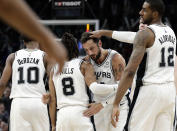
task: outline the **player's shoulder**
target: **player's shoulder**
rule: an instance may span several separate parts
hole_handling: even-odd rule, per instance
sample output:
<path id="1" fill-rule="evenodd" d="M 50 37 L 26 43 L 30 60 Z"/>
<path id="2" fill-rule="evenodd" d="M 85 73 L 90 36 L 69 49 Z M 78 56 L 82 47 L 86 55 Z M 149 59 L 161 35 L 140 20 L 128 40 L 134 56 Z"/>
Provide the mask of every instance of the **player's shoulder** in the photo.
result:
<path id="1" fill-rule="evenodd" d="M 10 53 L 12 54 L 9 54 L 6 60 L 6 62 L 8 62 L 12 63 L 14 61 L 15 57 L 15 53 Z"/>
<path id="2" fill-rule="evenodd" d="M 125 64 L 125 60 L 121 54 L 117 53 L 112 57 L 112 63 L 117 63 L 120 62 L 118 63 L 122 62 L 120 63 Z"/>
<path id="3" fill-rule="evenodd" d="M 12 53 L 8 55 L 8 58 L 12 58 L 10 59 L 15 58 L 15 53 Z"/>
<path id="4" fill-rule="evenodd" d="M 155 39 L 155 33 L 153 29 L 149 28 L 145 28 L 144 30 L 139 30 L 136 35 L 134 42 L 135 43 L 136 43 L 138 39 L 140 45 L 141 44 L 147 44 L 145 43 L 149 44 L 150 42 L 150 44 L 154 43 Z"/>
<path id="5" fill-rule="evenodd" d="M 111 49 L 110 51 L 113 55 L 112 56 L 112 60 L 113 60 L 116 59 L 114 60 L 119 59 L 125 59 L 123 57 L 118 51 L 114 50 Z"/>
<path id="6" fill-rule="evenodd" d="M 86 71 L 90 70 L 94 67 L 93 66 L 90 62 L 86 61 L 83 60 L 80 66 L 80 69 L 83 75 L 85 72 Z"/>
<path id="7" fill-rule="evenodd" d="M 140 30 L 136 33 L 142 35 L 149 36 L 155 33 L 154 32 L 154 31 L 152 27 L 150 26 L 146 26 L 148 27 L 142 30 Z"/>

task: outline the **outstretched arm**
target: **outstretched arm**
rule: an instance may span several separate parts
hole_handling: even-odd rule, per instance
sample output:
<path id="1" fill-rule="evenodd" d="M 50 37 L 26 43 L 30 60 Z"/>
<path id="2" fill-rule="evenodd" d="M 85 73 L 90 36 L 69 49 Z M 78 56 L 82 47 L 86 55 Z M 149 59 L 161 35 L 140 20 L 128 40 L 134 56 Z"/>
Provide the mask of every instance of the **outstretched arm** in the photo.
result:
<path id="1" fill-rule="evenodd" d="M 101 38 L 99 37 L 104 36 L 120 41 L 121 42 L 132 44 L 133 44 L 133 42 L 135 38 L 136 32 L 126 31 L 120 31 L 104 30 L 99 30 L 91 32 L 93 35 L 91 37 Z M 140 21 L 139 30 L 143 30 L 146 29 L 147 25 L 142 23 L 141 19 Z"/>
<path id="2" fill-rule="evenodd" d="M 6 61 L 6 64 L 1 77 L 0 82 L 0 98 L 1 98 L 5 89 L 8 82 L 11 77 L 12 71 L 12 64 L 14 60 L 15 56 L 13 52 L 12 54 L 9 55 Z"/>
<path id="3" fill-rule="evenodd" d="M 31 38 L 38 41 L 40 44 L 43 50 L 47 52 L 48 54 L 49 55 L 56 59 L 56 60 L 60 65 L 60 72 L 66 58 L 66 52 L 64 47 L 60 44 L 55 41 L 55 36 L 46 28 L 39 23 L 39 19 L 25 3 L 23 0 L 0 0 L 0 17 L 10 25 L 17 29 L 24 34 L 25 34 Z"/>
<path id="4" fill-rule="evenodd" d="M 133 44 L 134 39 L 136 34 L 136 32 L 126 31 L 119 31 L 105 30 L 99 30 L 91 32 L 93 35 L 90 36 L 92 37 L 101 38 L 99 37 L 104 36 L 111 38 L 112 38 L 121 42 L 123 42 Z"/>

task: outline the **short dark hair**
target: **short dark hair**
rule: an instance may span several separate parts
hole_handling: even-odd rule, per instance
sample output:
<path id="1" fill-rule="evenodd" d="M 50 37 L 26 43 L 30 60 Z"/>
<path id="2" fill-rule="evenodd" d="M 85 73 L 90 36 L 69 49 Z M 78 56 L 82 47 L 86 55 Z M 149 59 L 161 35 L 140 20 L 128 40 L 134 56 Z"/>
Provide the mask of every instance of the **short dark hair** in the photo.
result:
<path id="1" fill-rule="evenodd" d="M 66 32 L 67 33 L 64 33 L 61 39 L 61 41 L 67 50 L 68 54 L 68 59 L 71 60 L 73 58 L 77 58 L 79 55 L 79 51 L 77 43 L 77 39 L 71 34 Z"/>
<path id="2" fill-rule="evenodd" d="M 159 16 L 163 16 L 163 15 L 165 11 L 165 5 L 163 1 L 164 0 L 145 0 L 145 2 L 149 3 L 150 7 L 153 11 L 157 11 L 159 14 Z"/>
<path id="3" fill-rule="evenodd" d="M 89 32 L 84 32 L 83 34 L 82 32 L 81 39 L 82 40 L 80 40 L 82 44 L 83 44 L 89 40 L 91 39 L 96 43 L 100 42 L 99 41 L 99 39 L 97 38 L 92 38 L 89 36 L 93 35 Z"/>
<path id="4" fill-rule="evenodd" d="M 29 38 L 24 35 L 21 35 L 20 38 L 23 42 L 27 43 L 33 41 L 33 40 Z"/>

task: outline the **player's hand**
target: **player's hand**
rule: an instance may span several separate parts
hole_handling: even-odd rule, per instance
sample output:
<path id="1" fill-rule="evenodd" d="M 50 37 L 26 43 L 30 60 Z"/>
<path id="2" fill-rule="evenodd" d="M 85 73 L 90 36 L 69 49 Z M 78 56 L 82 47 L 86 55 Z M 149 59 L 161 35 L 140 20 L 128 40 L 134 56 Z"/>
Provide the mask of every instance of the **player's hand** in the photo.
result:
<path id="1" fill-rule="evenodd" d="M 47 94 L 43 94 L 42 98 L 42 102 L 45 104 L 49 104 L 50 102 L 50 93 L 45 93 Z"/>
<path id="2" fill-rule="evenodd" d="M 119 109 L 117 105 L 114 105 L 113 108 L 111 117 L 111 121 L 112 125 L 116 128 L 116 123 L 118 122 L 118 118 L 120 113 Z"/>
<path id="3" fill-rule="evenodd" d="M 144 30 L 147 26 L 147 24 L 143 24 L 143 19 L 141 17 L 139 23 L 140 23 L 139 28 L 139 30 Z"/>
<path id="4" fill-rule="evenodd" d="M 90 117 L 97 113 L 103 108 L 104 108 L 102 104 L 100 103 L 92 103 L 88 105 L 89 108 L 88 109 L 84 111 L 83 115 L 87 117 Z"/>
<path id="5" fill-rule="evenodd" d="M 52 130 L 50 131 L 56 131 L 56 127 L 55 126 L 53 127 L 52 125 Z"/>
<path id="6" fill-rule="evenodd" d="M 146 29 L 147 25 L 142 23 L 140 23 L 139 28 L 139 30 L 143 30 Z"/>
<path id="7" fill-rule="evenodd" d="M 89 36 L 92 38 L 100 38 L 102 35 L 101 31 L 102 32 L 101 30 L 96 30 L 98 31 L 89 32 L 93 35 Z"/>

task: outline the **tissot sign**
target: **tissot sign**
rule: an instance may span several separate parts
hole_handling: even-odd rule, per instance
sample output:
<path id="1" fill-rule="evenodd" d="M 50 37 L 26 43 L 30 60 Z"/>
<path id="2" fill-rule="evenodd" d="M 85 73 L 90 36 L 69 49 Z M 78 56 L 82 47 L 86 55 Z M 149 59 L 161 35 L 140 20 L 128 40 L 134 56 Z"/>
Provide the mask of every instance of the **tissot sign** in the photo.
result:
<path id="1" fill-rule="evenodd" d="M 74 1 L 66 0 L 56 0 L 52 1 L 55 2 L 53 4 L 54 6 L 59 8 L 70 7 L 81 7 L 83 3 L 83 0 L 72 0 Z"/>

